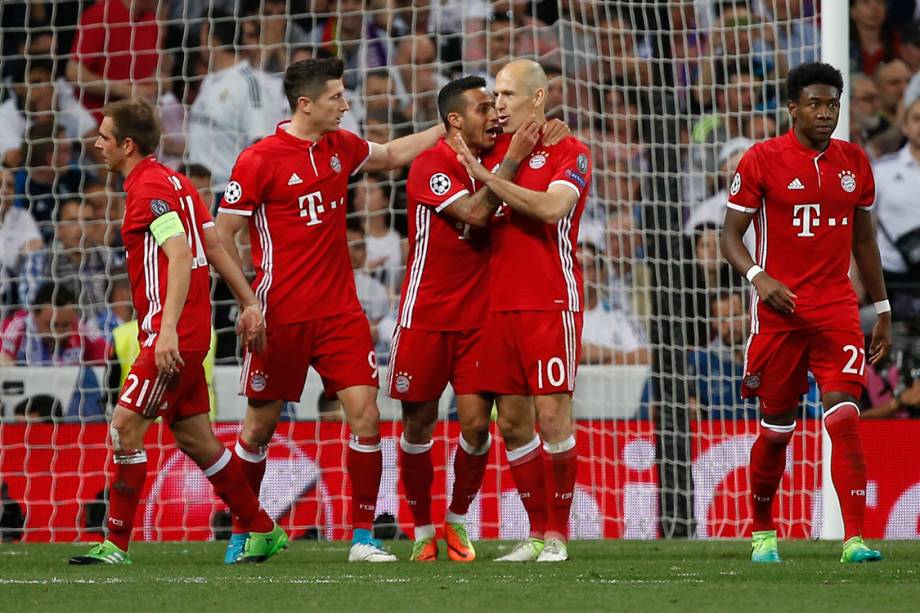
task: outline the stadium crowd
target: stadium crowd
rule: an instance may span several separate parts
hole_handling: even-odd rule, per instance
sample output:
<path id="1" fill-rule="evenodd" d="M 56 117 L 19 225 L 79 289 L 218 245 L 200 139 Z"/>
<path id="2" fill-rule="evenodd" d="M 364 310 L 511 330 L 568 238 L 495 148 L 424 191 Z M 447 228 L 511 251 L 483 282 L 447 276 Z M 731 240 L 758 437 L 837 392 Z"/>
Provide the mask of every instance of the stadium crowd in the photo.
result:
<path id="1" fill-rule="evenodd" d="M 606 1 L 454 0 L 431 2 L 392 0 L 116 0 L 39 2 L 10 0 L 2 6 L 3 54 L 0 116 L 0 286 L 2 325 L 2 366 L 98 365 L 112 359 L 115 329 L 132 321 L 120 227 L 125 202 L 119 178 L 108 176 L 93 145 L 104 102 L 139 95 L 157 103 L 164 129 L 159 158 L 191 178 L 205 199 L 217 206 L 239 151 L 268 133 L 288 114 L 280 74 L 291 61 L 332 54 L 344 58 L 350 110 L 341 126 L 378 143 L 437 123 L 437 90 L 452 77 L 475 73 L 490 82 L 510 58 L 536 57 L 550 76 L 547 110 L 590 146 L 596 171 L 579 241 L 586 288 L 583 364 L 651 364 L 652 262 L 645 244 L 660 228 L 648 204 L 657 199 L 652 178 L 663 173 L 679 176 L 678 215 L 688 291 L 677 316 L 686 327 L 690 411 L 701 417 L 749 417 L 757 408 L 740 400 L 748 289 L 720 257 L 718 239 L 727 193 L 739 159 L 753 143 L 788 131 L 781 74 L 819 56 L 817 18 L 812 0 L 675 0 L 663 8 L 632 11 Z M 850 135 L 873 159 L 878 185 L 878 238 L 903 350 L 908 357 L 920 306 L 920 209 L 915 200 L 920 176 L 920 2 L 894 0 L 851 0 Z M 386 364 L 406 258 L 405 171 L 359 176 L 351 188 L 350 248 L 359 297 L 371 322 L 381 364 Z M 920 388 L 893 364 L 871 374 L 867 417 L 920 415 Z M 227 286 L 214 281 L 217 364 L 237 364 L 239 350 L 234 332 L 235 306 Z M 73 416 L 71 409 L 50 406 L 40 412 L 21 407 L 22 418 L 42 418 L 55 411 Z M 674 125 L 666 132 L 651 117 L 669 112 Z M 95 410 L 80 409 L 77 416 L 103 418 L 102 396 Z M 678 170 L 665 163 L 664 148 L 677 153 Z M 818 411 L 814 384 L 805 411 Z M 85 386 L 103 388 L 103 382 L 80 378 Z"/>

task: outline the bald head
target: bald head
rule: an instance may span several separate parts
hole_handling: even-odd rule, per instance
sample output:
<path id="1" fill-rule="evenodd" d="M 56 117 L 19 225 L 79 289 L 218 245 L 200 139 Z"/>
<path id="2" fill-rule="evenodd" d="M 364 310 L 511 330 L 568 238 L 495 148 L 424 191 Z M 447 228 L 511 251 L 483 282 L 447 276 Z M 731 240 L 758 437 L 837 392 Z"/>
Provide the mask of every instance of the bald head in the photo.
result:
<path id="1" fill-rule="evenodd" d="M 542 67 L 537 62 L 528 59 L 512 60 L 500 70 L 496 78 L 497 80 L 504 72 L 506 77 L 520 87 L 523 93 L 531 96 L 535 94 L 538 89 L 542 89 L 546 91 L 548 84 L 547 77 Z"/>

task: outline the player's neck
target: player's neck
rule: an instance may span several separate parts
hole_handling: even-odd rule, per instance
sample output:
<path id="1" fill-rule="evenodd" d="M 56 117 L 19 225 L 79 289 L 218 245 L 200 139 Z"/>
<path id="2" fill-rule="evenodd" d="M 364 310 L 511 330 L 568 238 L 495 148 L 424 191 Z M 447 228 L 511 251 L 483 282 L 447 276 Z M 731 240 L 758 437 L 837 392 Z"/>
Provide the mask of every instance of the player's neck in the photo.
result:
<path id="1" fill-rule="evenodd" d="M 814 151 L 817 153 L 822 153 L 827 149 L 830 143 L 830 138 L 818 140 L 813 140 L 803 134 L 797 126 L 793 126 L 793 132 L 794 136 L 798 141 L 801 144 L 805 147 Z"/>
<path id="2" fill-rule="evenodd" d="M 144 160 L 146 156 L 142 157 L 133 156 L 135 157 L 126 158 L 124 164 L 120 170 L 120 172 L 124 178 L 127 178 L 138 164 Z"/>
<path id="3" fill-rule="evenodd" d="M 299 139 L 313 142 L 317 142 L 324 134 L 316 127 L 309 123 L 306 119 L 299 115 L 295 115 L 290 122 L 285 126 L 285 130 L 293 136 Z"/>
<path id="4" fill-rule="evenodd" d="M 444 136 L 445 140 L 450 148 L 455 152 L 459 154 L 460 152 L 456 143 L 455 139 L 459 132 L 452 130 Z M 478 158 L 480 156 L 481 152 L 478 147 L 466 142 L 464 138 L 464 141 L 472 154 Z"/>

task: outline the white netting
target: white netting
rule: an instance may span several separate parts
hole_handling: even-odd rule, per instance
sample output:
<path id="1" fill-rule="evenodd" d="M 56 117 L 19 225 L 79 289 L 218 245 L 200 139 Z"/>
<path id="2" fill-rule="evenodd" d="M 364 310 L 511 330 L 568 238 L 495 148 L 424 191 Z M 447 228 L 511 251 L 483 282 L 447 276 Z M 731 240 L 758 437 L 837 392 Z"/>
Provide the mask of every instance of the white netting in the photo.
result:
<path id="1" fill-rule="evenodd" d="M 73 540 L 101 526 L 106 485 L 105 416 L 116 381 L 104 368 L 114 326 L 132 317 L 118 229 L 124 201 L 121 179 L 106 177 L 91 146 L 100 103 L 134 93 L 158 100 L 165 132 L 159 157 L 192 177 L 209 199 L 220 196 L 238 152 L 286 116 L 279 75 L 290 61 L 330 53 L 344 57 L 351 109 L 343 125 L 379 143 L 437 122 L 436 91 L 452 77 L 473 73 L 491 79 L 510 57 L 535 57 L 549 74 L 548 115 L 562 120 L 591 147 L 596 173 L 581 232 L 588 295 L 583 360 L 575 395 L 582 463 L 572 522 L 578 537 L 740 536 L 748 530 L 747 461 L 756 430 L 756 405 L 738 400 L 746 332 L 746 286 L 719 257 L 717 236 L 725 202 L 726 179 L 750 142 L 783 133 L 789 126 L 783 102 L 783 77 L 790 67 L 820 58 L 816 2 L 787 0 L 709 1 L 485 0 L 261 0 L 187 1 L 102 0 L 44 3 L 2 3 L 4 96 L 0 108 L 0 152 L 6 165 L 2 224 L 3 360 L 16 365 L 1 369 L 0 479 L 28 514 L 26 533 L 31 540 Z M 339 412 L 317 405 L 319 383 L 311 378 L 303 403 L 288 408 L 271 452 L 262 502 L 296 534 L 342 538 L 348 520 Z M 381 365 L 386 363 L 406 251 L 404 171 L 359 178 L 350 194 L 350 211 L 364 231 L 365 263 L 356 273 L 363 305 L 374 326 Z M 209 538 L 219 505 L 198 470 L 168 445 L 169 435 L 154 425 L 149 447 L 151 472 L 137 525 L 147 539 Z M 814 537 L 821 524 L 820 413 L 814 390 L 804 404 L 779 502 L 782 533 Z M 239 355 L 233 328 L 235 306 L 225 284 L 214 284 L 216 344 L 216 430 L 229 443 L 246 405 L 236 395 Z M 482 493 L 470 513 L 473 537 L 520 537 L 527 523 L 497 444 Z M 392 513 L 405 529 L 410 518 L 398 492 L 395 466 L 398 406 L 381 394 L 385 466 L 379 511 Z M 438 430 L 435 516 L 445 507 L 457 422 Z M 882 536 L 888 519 L 874 519 L 872 536 Z M 913 534 L 899 514 L 893 534 Z M 54 300 L 80 307 L 34 307 Z M 441 412 L 455 418 L 449 393 Z"/>

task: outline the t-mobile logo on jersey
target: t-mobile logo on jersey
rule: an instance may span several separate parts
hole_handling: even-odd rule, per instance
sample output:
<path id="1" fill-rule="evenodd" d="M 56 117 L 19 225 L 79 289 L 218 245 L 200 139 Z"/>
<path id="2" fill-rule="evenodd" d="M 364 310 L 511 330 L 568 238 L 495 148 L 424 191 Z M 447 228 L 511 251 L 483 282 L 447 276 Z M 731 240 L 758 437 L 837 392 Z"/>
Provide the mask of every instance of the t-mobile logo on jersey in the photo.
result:
<path id="1" fill-rule="evenodd" d="M 815 235 L 811 229 L 820 225 L 820 204 L 803 204 L 794 206 L 792 223 L 794 227 L 800 227 L 803 229 L 796 235 L 800 237 L 814 237 Z"/>
<path id="2" fill-rule="evenodd" d="M 314 226 L 323 222 L 318 216 L 329 210 L 333 210 L 344 204 L 344 198 L 339 201 L 334 200 L 327 206 L 322 199 L 322 195 L 320 191 L 316 191 L 303 195 L 298 198 L 298 202 L 300 209 L 300 217 L 308 217 L 307 226 Z"/>

